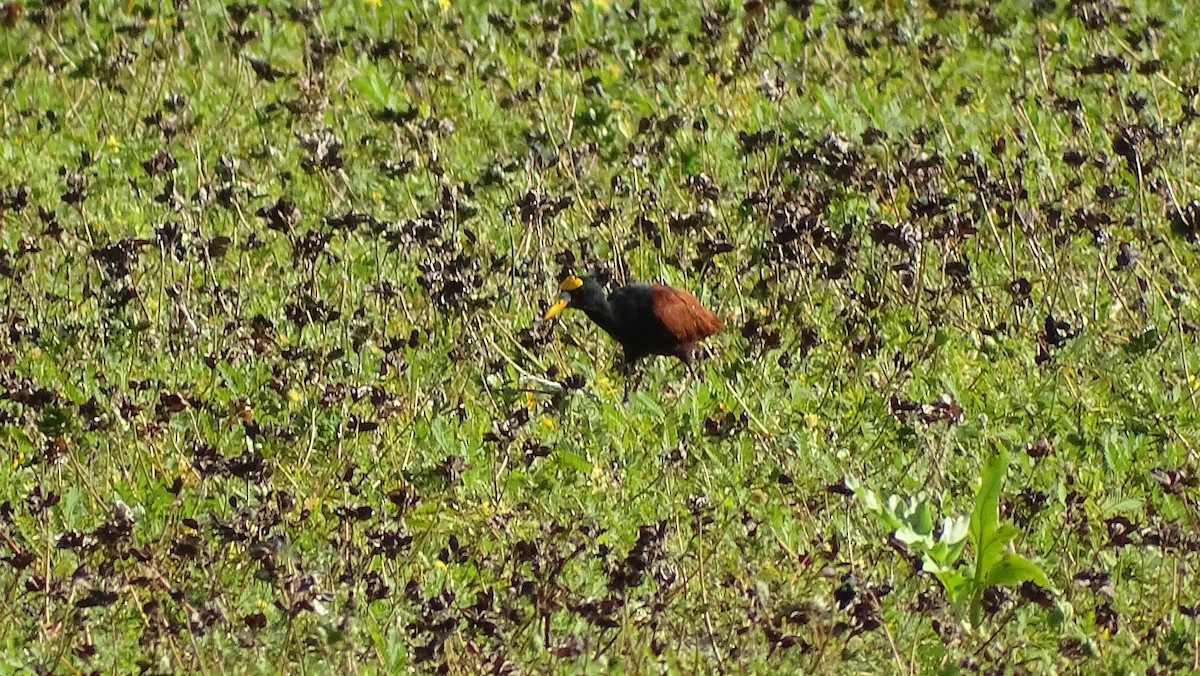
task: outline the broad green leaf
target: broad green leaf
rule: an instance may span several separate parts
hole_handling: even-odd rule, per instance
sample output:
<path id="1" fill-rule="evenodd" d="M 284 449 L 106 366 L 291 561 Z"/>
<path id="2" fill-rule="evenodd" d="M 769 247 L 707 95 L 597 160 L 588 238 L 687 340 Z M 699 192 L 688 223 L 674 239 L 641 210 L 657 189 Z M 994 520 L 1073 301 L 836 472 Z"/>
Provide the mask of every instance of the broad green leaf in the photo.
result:
<path id="1" fill-rule="evenodd" d="M 901 542 L 908 545 L 918 545 L 920 549 L 925 550 L 934 544 L 928 535 L 914 531 L 911 527 L 906 526 L 902 526 L 895 531 L 895 537 Z"/>
<path id="2" fill-rule="evenodd" d="M 1060 631 L 1064 628 L 1074 615 L 1074 610 L 1069 601 L 1064 598 L 1059 598 L 1050 608 L 1048 614 L 1048 623 L 1051 628 L 1056 631 Z"/>
<path id="3" fill-rule="evenodd" d="M 965 543 L 969 533 L 970 520 L 965 516 L 959 516 L 957 517 L 946 517 L 943 522 L 942 534 L 940 540 L 949 544 L 956 544 Z"/>
<path id="4" fill-rule="evenodd" d="M 910 516 L 907 520 L 914 530 L 923 534 L 928 534 L 932 532 L 933 524 L 933 518 L 929 502 L 922 499 L 915 507 Z"/>
<path id="5" fill-rule="evenodd" d="M 1142 509 L 1145 501 L 1141 499 L 1132 497 L 1120 498 L 1113 497 L 1103 503 L 1102 507 L 1103 513 L 1113 515 L 1135 513 Z"/>
<path id="6" fill-rule="evenodd" d="M 864 490 L 859 496 L 863 503 L 865 509 L 870 512 L 876 514 L 882 514 L 883 508 L 878 496 L 874 491 Z"/>
<path id="7" fill-rule="evenodd" d="M 1011 524 L 1000 524 L 991 538 L 996 542 L 1001 543 L 1009 542 L 1020 536 L 1021 531 Z"/>
<path id="8" fill-rule="evenodd" d="M 982 482 L 976 497 L 974 509 L 971 519 L 970 530 L 971 542 L 977 546 L 991 537 L 997 528 L 999 520 L 999 500 L 1002 482 L 1008 466 L 1008 458 L 1006 450 L 1000 449 L 985 461 L 982 472 Z"/>
<path id="9" fill-rule="evenodd" d="M 855 475 L 846 475 L 844 478 L 844 483 L 847 489 L 848 489 L 855 493 L 861 499 L 860 489 L 864 488 L 862 483 Z"/>
<path id="10" fill-rule="evenodd" d="M 39 431 L 50 437 L 62 435 L 72 428 L 74 420 L 70 409 L 54 405 L 47 405 L 43 409 L 36 423 Z"/>
<path id="11" fill-rule="evenodd" d="M 976 558 L 977 578 L 985 578 L 988 574 L 992 567 L 996 565 L 1003 557 L 1005 553 L 1005 542 L 994 537 L 985 541 L 983 545 L 976 548 Z"/>
<path id="12" fill-rule="evenodd" d="M 593 470 L 593 465 L 581 456 L 572 452 L 560 450 L 554 453 L 554 457 L 557 463 L 567 468 L 583 473 L 589 473 Z"/>
<path id="13" fill-rule="evenodd" d="M 1130 338 L 1123 346 L 1124 351 L 1129 355 L 1135 357 L 1140 356 L 1150 351 L 1157 346 L 1160 341 L 1159 333 L 1157 329 L 1152 328 Z"/>
<path id="14" fill-rule="evenodd" d="M 970 583 L 970 579 L 954 571 L 937 577 L 943 585 L 948 599 L 955 608 L 961 611 L 974 590 L 974 585 Z"/>
<path id="15" fill-rule="evenodd" d="M 946 557 L 942 560 L 949 560 L 958 561 L 967 543 L 965 539 L 963 539 L 956 543 L 951 544 L 947 546 L 947 550 Z"/>
<path id="16" fill-rule="evenodd" d="M 1050 583 L 1042 569 L 1031 561 L 1016 553 L 1007 553 L 1001 559 L 989 572 L 984 586 L 985 588 L 995 585 L 1014 587 L 1025 581 L 1031 581 L 1043 588 L 1050 588 Z"/>
<path id="17" fill-rule="evenodd" d="M 941 556 L 934 554 L 925 557 L 923 561 L 922 569 L 926 572 L 937 575 L 944 574 L 954 570 L 953 562 L 947 560 L 948 557 Z"/>
<path id="18" fill-rule="evenodd" d="M 995 541 L 999 524 L 999 499 L 1002 482 L 1008 466 L 1008 456 L 1006 450 L 1000 449 L 985 461 L 982 472 L 982 481 L 975 503 L 970 526 L 970 539 L 976 550 L 976 577 L 984 575 L 999 558 L 1001 552 Z"/>

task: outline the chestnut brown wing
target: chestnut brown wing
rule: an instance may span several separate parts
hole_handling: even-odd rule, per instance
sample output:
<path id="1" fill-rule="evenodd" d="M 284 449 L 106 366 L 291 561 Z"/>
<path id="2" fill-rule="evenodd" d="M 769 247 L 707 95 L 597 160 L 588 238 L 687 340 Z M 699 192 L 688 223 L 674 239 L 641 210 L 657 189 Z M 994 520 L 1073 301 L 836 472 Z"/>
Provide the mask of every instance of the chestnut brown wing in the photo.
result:
<path id="1" fill-rule="evenodd" d="M 723 323 L 716 315 L 706 308 L 689 292 L 660 284 L 651 284 L 651 306 L 654 313 L 665 328 L 679 344 L 695 343 L 716 333 L 723 328 Z"/>

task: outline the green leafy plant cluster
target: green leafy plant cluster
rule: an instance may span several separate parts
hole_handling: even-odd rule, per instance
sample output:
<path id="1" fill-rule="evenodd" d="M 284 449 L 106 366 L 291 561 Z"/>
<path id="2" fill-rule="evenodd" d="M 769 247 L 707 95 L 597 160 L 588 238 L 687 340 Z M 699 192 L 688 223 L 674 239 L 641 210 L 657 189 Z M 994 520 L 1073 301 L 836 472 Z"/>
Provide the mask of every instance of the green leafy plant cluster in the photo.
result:
<path id="1" fill-rule="evenodd" d="M 935 526 L 935 507 L 927 497 L 904 498 L 894 495 L 883 498 L 857 480 L 847 477 L 846 486 L 854 491 L 866 511 L 894 530 L 891 536 L 923 557 L 922 570 L 934 576 L 943 587 L 949 600 L 960 613 L 965 613 L 973 626 L 981 626 L 983 594 L 995 585 L 1015 587 L 1026 581 L 1049 589 L 1050 583 L 1042 568 L 1022 555 L 1010 550 L 1010 543 L 1021 535 L 1017 527 L 1000 521 L 999 502 L 1002 484 L 1009 465 L 1008 452 L 999 450 L 988 457 L 981 467 L 980 484 L 970 515 L 948 516 Z M 969 542 L 973 557 L 964 557 L 963 552 Z"/>

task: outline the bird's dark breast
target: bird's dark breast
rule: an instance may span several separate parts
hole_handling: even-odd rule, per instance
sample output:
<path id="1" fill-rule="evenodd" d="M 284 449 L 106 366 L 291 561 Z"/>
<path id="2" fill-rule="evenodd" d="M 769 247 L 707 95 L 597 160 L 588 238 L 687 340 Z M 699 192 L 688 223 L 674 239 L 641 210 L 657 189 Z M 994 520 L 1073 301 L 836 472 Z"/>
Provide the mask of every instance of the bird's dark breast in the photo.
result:
<path id="1" fill-rule="evenodd" d="M 629 359 L 636 359 L 650 354 L 671 355 L 677 343 L 665 330 L 656 317 L 648 313 L 620 315 L 620 319 L 612 322 L 603 321 L 604 318 L 593 317 L 594 321 L 613 339 L 622 345 Z"/>
<path id="2" fill-rule="evenodd" d="M 624 348 L 628 358 L 635 359 L 648 355 L 675 355 L 680 344 L 664 330 L 660 322 L 652 316 L 642 317 L 629 321 L 612 335 Z"/>
<path id="3" fill-rule="evenodd" d="M 629 359 L 635 359 L 648 355 L 680 356 L 680 351 L 683 344 L 678 335 L 666 324 L 656 311 L 654 287 L 648 284 L 632 284 L 614 291 L 609 297 L 613 317 L 617 320 L 611 328 L 604 327 L 613 338 L 623 345 Z"/>

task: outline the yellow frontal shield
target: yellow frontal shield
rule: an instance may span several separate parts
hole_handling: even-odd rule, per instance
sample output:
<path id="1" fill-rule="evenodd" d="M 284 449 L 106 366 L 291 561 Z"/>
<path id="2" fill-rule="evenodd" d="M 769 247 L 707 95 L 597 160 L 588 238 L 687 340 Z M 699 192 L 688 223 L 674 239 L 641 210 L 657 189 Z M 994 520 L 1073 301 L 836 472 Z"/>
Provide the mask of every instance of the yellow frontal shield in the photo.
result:
<path id="1" fill-rule="evenodd" d="M 569 306 L 570 298 L 570 292 L 577 290 L 583 286 L 583 281 L 578 277 L 572 274 L 565 278 L 561 283 L 559 288 L 562 293 L 561 298 L 543 315 L 543 320 L 547 320 L 556 316 Z"/>

